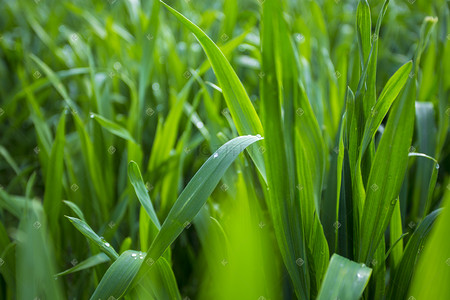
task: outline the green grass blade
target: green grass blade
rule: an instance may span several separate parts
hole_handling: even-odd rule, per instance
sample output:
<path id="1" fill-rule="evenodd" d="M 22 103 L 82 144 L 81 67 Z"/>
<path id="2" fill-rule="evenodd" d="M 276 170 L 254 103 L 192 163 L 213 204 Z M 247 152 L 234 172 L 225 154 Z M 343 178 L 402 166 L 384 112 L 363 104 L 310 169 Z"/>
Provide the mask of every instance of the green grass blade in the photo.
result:
<path id="1" fill-rule="evenodd" d="M 234 139 L 226 143 L 215 152 L 203 165 L 197 172 L 182 192 L 173 206 L 161 227 L 160 231 L 151 245 L 146 256 L 146 263 L 142 265 L 140 272 L 141 277 L 150 269 L 154 262 L 158 260 L 164 252 L 172 243 L 197 214 L 206 201 L 209 196 L 213 191 L 227 169 L 240 153 L 248 146 L 263 139 L 259 136 L 242 136 Z"/>
<path id="2" fill-rule="evenodd" d="M 363 214 L 361 221 L 361 231 L 360 236 L 361 240 L 358 258 L 359 261 L 369 263 L 372 259 L 372 257 L 389 222 L 400 191 L 401 186 L 406 170 L 408 159 L 408 154 L 411 143 L 414 127 L 414 116 L 415 80 L 410 78 L 407 85 L 403 91 L 400 99 L 394 104 L 374 158 L 367 185 L 367 191 Z"/>
<path id="3" fill-rule="evenodd" d="M 338 299 L 343 300 L 356 300 L 360 298 L 368 282 L 371 275 L 372 269 L 347 259 L 341 256 L 334 254 L 331 258 L 328 268 L 317 299 L 318 300 Z"/>
<path id="4" fill-rule="evenodd" d="M 62 177 L 63 179 L 64 157 L 65 131 L 65 115 L 64 111 L 61 115 L 57 129 L 55 139 L 51 150 L 46 177 L 44 199 L 43 206 L 49 221 L 50 230 L 56 232 L 55 236 L 59 236 L 59 227 L 58 220 L 60 216 L 61 200 L 62 196 L 63 182 Z"/>
<path id="5" fill-rule="evenodd" d="M 241 135 L 250 134 L 259 134 L 263 135 L 263 129 L 260 120 L 241 82 L 230 64 L 216 44 L 198 27 L 173 8 L 161 1 L 162 4 L 182 23 L 194 34 L 203 48 L 211 64 L 220 86 L 223 91 L 223 95 L 234 121 L 239 134 Z M 262 156 L 254 146 L 249 152 L 255 164 L 261 173 L 265 179 L 265 170 Z"/>
<path id="6" fill-rule="evenodd" d="M 381 93 L 366 122 L 364 130 L 364 134 L 362 143 L 361 148 L 361 155 L 362 157 L 369 144 L 373 138 L 379 127 L 397 96 L 406 83 L 412 68 L 412 62 L 410 61 L 406 63 L 395 72 L 386 84 Z"/>
<path id="7" fill-rule="evenodd" d="M 176 279 L 173 272 L 171 267 L 167 260 L 163 256 L 155 263 L 155 267 L 142 279 L 141 284 L 136 287 L 133 291 L 131 291 L 130 295 L 136 294 L 143 299 L 149 299 L 149 295 L 153 297 L 153 299 L 158 300 L 158 299 L 177 300 L 181 299 L 180 293 L 178 289 Z M 158 276 L 154 276 L 154 274 L 158 274 Z"/>
<path id="8" fill-rule="evenodd" d="M 300 105 L 303 113 L 296 116 L 295 136 L 296 140 L 295 148 L 297 165 L 297 176 L 298 184 L 297 188 L 300 201 L 300 207 L 302 214 L 302 220 L 309 253 L 310 258 L 309 263 L 311 278 L 311 298 L 317 294 L 322 279 L 326 271 L 329 258 L 329 248 L 327 243 L 322 225 L 319 221 L 323 175 L 325 167 L 325 149 L 320 130 L 305 92 L 301 89 L 300 94 Z M 315 253 L 320 253 L 320 255 L 315 255 Z"/>
<path id="9" fill-rule="evenodd" d="M 36 62 L 36 63 L 44 72 L 48 77 L 53 86 L 64 99 L 72 110 L 76 110 L 75 106 L 68 93 L 58 76 L 52 69 L 39 58 L 33 54 L 30 55 L 30 56 L 32 60 Z"/>
<path id="10" fill-rule="evenodd" d="M 448 231 L 450 227 L 450 192 L 448 189 L 443 198 L 443 210 L 441 214 L 437 219 L 433 227 L 429 237 L 424 246 L 423 251 L 417 263 L 411 283 L 409 292 L 406 296 L 413 296 L 416 300 L 435 299 L 446 299 L 450 293 L 450 285 L 447 283 L 450 282 L 450 241 L 448 238 Z"/>
<path id="11" fill-rule="evenodd" d="M 90 299 L 92 300 L 103 299 L 119 299 L 126 291 L 143 262 L 145 254 L 141 252 L 129 250 L 121 254 L 113 264 L 108 269 Z"/>
<path id="12" fill-rule="evenodd" d="M 131 142 L 136 143 L 135 141 L 129 132 L 124 128 L 116 123 L 105 118 L 97 114 L 91 113 L 90 117 L 95 119 L 101 126 L 113 134 L 126 140 Z"/>
<path id="13" fill-rule="evenodd" d="M 61 276 L 69 274 L 83 270 L 96 266 L 105 262 L 111 261 L 110 260 L 110 259 L 107 255 L 103 253 L 100 253 L 90 257 L 82 262 L 78 263 L 73 267 L 57 274 L 54 276 Z"/>
<path id="14" fill-rule="evenodd" d="M 360 52 L 361 67 L 363 67 L 368 58 L 371 51 L 371 40 L 372 36 L 371 31 L 371 14 L 369 5 L 367 0 L 360 0 L 357 7 L 357 13 L 356 11 L 357 21 L 356 19 L 357 34 Z"/>
<path id="15" fill-rule="evenodd" d="M 410 286 L 417 259 L 421 251 L 434 222 L 440 213 L 441 210 L 436 210 L 430 214 L 421 222 L 408 242 L 405 249 L 402 259 L 391 280 L 388 295 L 388 299 L 407 299 L 408 297 L 407 293 Z"/>
<path id="16" fill-rule="evenodd" d="M 83 213 L 79 207 L 74 203 L 70 201 L 64 200 L 63 202 L 78 216 L 81 220 L 86 221 Z"/>
<path id="17" fill-rule="evenodd" d="M 428 201 L 428 195 L 434 191 L 428 188 L 433 185 L 433 176 L 437 175 L 436 168 L 437 160 L 432 163 L 428 160 L 419 158 L 417 161 L 417 166 L 413 189 L 413 196 L 412 219 L 421 218 L 429 213 L 428 208 L 430 201 Z M 428 156 L 435 156 L 436 138 L 435 113 L 434 104 L 430 102 L 416 102 L 416 114 L 417 142 L 417 147 L 420 152 Z"/>
<path id="18" fill-rule="evenodd" d="M 395 205 L 391 219 L 390 226 L 390 245 L 391 247 L 386 254 L 387 256 L 391 251 L 390 262 L 390 266 L 392 271 L 396 270 L 396 269 L 400 262 L 402 257 L 404 248 L 403 247 L 403 237 L 402 220 L 400 208 L 400 201 L 397 201 L 396 205 Z"/>
<path id="19" fill-rule="evenodd" d="M 27 198 L 27 202 L 23 211 L 19 226 L 20 235 L 18 238 L 15 254 L 16 260 L 17 299 L 33 299 L 38 295 L 43 298 L 56 300 L 63 299 L 61 285 L 59 281 L 55 281 L 53 276 L 56 272 L 55 264 L 54 245 L 49 237 L 49 233 L 45 215 L 41 203 Z"/>
<path id="20" fill-rule="evenodd" d="M 131 183 L 141 204 L 144 208 L 151 220 L 155 227 L 159 230 L 161 226 L 155 211 L 149 195 L 146 187 L 143 181 L 138 165 L 132 160 L 128 165 L 128 176 Z"/>
<path id="21" fill-rule="evenodd" d="M 176 101 L 170 111 L 164 123 L 160 121 L 158 123 L 158 127 L 154 139 L 154 144 L 151 153 L 148 166 L 149 171 L 154 173 L 159 165 L 170 157 L 170 152 L 175 147 L 180 122 L 183 115 L 183 107 L 188 98 L 190 90 L 191 90 L 192 82 L 188 82 L 176 96 Z"/>
<path id="22" fill-rule="evenodd" d="M 288 154 L 286 145 L 291 143 L 292 136 L 285 136 L 285 132 L 291 130 L 284 127 L 284 120 L 282 116 L 281 101 L 291 101 L 284 98 L 281 93 L 282 75 L 281 77 L 282 66 L 277 55 L 279 50 L 276 45 L 280 44 L 282 39 L 278 30 L 281 26 L 282 20 L 281 4 L 277 1 L 267 0 L 263 2 L 262 15 L 261 43 L 262 57 L 262 70 L 264 74 L 260 88 L 262 107 L 262 119 L 265 129 L 265 149 L 264 156 L 267 175 L 268 195 L 267 204 L 274 226 L 275 234 L 284 264 L 290 276 L 296 295 L 299 299 L 310 299 L 310 282 L 315 280 L 310 281 L 309 270 L 308 252 L 305 244 L 312 238 L 314 211 L 314 198 L 299 198 L 300 201 L 305 200 L 304 205 L 299 203 L 294 194 L 295 184 L 295 176 L 289 172 L 289 165 L 295 164 L 293 156 Z M 312 178 L 303 175 L 301 179 L 307 178 L 311 180 L 305 187 L 311 192 L 313 188 Z M 301 212 L 301 208 L 306 207 L 307 211 Z M 314 121 L 311 115 L 308 120 Z M 303 182 L 297 184 L 306 185 Z"/>
<path id="23" fill-rule="evenodd" d="M 99 247 L 104 253 L 108 255 L 111 259 L 116 260 L 119 256 L 112 246 L 108 243 L 100 238 L 91 228 L 87 223 L 79 219 L 72 217 L 66 216 L 75 227 L 87 238 Z"/>

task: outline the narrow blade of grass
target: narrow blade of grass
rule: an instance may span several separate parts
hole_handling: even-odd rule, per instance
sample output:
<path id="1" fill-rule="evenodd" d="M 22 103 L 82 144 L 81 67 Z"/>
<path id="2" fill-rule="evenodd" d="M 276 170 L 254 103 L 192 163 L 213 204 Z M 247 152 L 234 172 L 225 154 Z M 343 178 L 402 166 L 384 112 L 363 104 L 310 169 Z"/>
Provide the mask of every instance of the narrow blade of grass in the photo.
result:
<path id="1" fill-rule="evenodd" d="M 360 236 L 361 240 L 359 252 L 359 261 L 369 263 L 390 220 L 392 212 L 397 201 L 401 186 L 406 170 L 408 159 L 408 154 L 411 143 L 414 126 L 414 107 L 415 91 L 414 80 L 410 79 L 402 94 L 401 98 L 394 104 L 375 156 L 370 173 L 367 185 L 368 186 L 365 204 L 361 222 L 361 231 Z"/>
<path id="2" fill-rule="evenodd" d="M 281 86 L 283 79 L 281 75 L 282 66 L 277 55 L 280 54 L 277 45 L 283 40 L 278 31 L 282 26 L 281 4 L 277 1 L 267 0 L 262 3 L 262 23 L 261 36 L 262 70 L 264 74 L 260 88 L 262 107 L 262 119 L 266 130 L 264 154 L 267 175 L 268 193 L 267 203 L 274 226 L 275 234 L 284 264 L 289 274 L 297 297 L 301 299 L 310 299 L 309 257 L 305 244 L 309 241 L 313 230 L 311 218 L 314 217 L 314 198 L 308 199 L 300 199 L 306 201 L 304 205 L 297 202 L 294 195 L 295 175 L 290 171 L 289 164 L 294 164 L 295 159 L 293 153 L 289 153 L 286 148 L 293 137 L 283 133 L 290 130 L 283 126 L 284 122 L 282 115 L 281 100 L 290 101 L 292 99 L 283 99 L 281 92 Z M 310 185 L 305 187 L 312 189 L 313 184 L 310 180 Z M 301 213 L 300 207 L 308 209 Z M 305 216 L 309 218 L 303 220 Z"/>
<path id="3" fill-rule="evenodd" d="M 136 143 L 135 141 L 129 132 L 124 128 L 118 124 L 103 117 L 97 114 L 91 113 L 90 117 L 95 119 L 101 126 L 113 134 L 126 140 L 131 142 Z"/>
<path id="4" fill-rule="evenodd" d="M 230 64 L 216 44 L 198 27 L 173 8 L 161 1 L 162 4 L 182 23 L 191 31 L 192 31 L 202 46 L 210 62 L 215 73 L 220 86 L 223 91 L 223 95 L 234 121 L 239 134 L 243 135 L 248 134 L 259 134 L 263 135 L 263 129 L 260 120 L 241 82 Z M 265 179 L 265 170 L 262 156 L 257 150 L 257 148 L 252 148 L 249 152 L 255 164 L 261 173 Z"/>
<path id="5" fill-rule="evenodd" d="M 131 183 L 141 204 L 144 208 L 151 220 L 155 227 L 159 230 L 161 226 L 155 211 L 149 195 L 146 187 L 143 181 L 138 165 L 132 160 L 128 165 L 128 176 Z"/>
<path id="6" fill-rule="evenodd" d="M 182 192 L 173 206 L 165 220 L 158 234 L 148 250 L 145 259 L 146 263 L 141 266 L 140 274 L 137 278 L 137 282 L 148 272 L 151 267 L 159 258 L 197 214 L 206 201 L 209 196 L 213 191 L 227 169 L 240 153 L 248 146 L 263 139 L 259 136 L 241 136 L 233 139 L 222 146 L 209 158 L 197 172 Z"/>
<path id="7" fill-rule="evenodd" d="M 423 248 L 423 252 L 416 264 L 414 273 L 407 296 L 412 296 L 418 300 L 427 299 L 446 299 L 450 293 L 450 285 L 447 283 L 450 282 L 450 241 L 448 238 L 448 231 L 450 227 L 450 191 L 447 190 L 443 198 L 443 210 L 441 214 L 437 219 L 428 239 L 425 243 Z"/>
<path id="8" fill-rule="evenodd" d="M 58 220 L 60 217 L 60 210 L 62 202 L 61 202 L 63 186 L 64 181 L 60 179 L 63 179 L 64 157 L 65 131 L 65 115 L 64 111 L 61 115 L 52 147 L 49 160 L 49 165 L 47 171 L 45 184 L 46 188 L 44 195 L 44 201 L 43 203 L 44 209 L 47 215 L 51 231 L 55 232 L 55 236 L 59 236 L 59 227 Z"/>
<path id="9" fill-rule="evenodd" d="M 327 271 L 318 296 L 317 300 L 339 299 L 352 300 L 356 300 L 360 298 L 368 282 L 371 275 L 372 269 L 347 259 L 335 253 L 331 258 Z"/>
<path id="10" fill-rule="evenodd" d="M 103 253 L 100 253 L 90 257 L 82 262 L 78 263 L 73 267 L 57 274 L 54 276 L 61 276 L 69 274 L 83 270 L 93 267 L 106 262 L 110 261 L 110 259 L 107 255 Z"/>
<path id="11" fill-rule="evenodd" d="M 392 278 L 388 292 L 388 299 L 404 299 L 408 298 L 407 292 L 408 292 L 413 274 L 419 254 L 420 253 L 434 222 L 442 210 L 436 210 L 430 214 L 421 222 L 408 242 L 400 263 Z"/>
<path id="12" fill-rule="evenodd" d="M 116 260 L 119 256 L 112 246 L 107 242 L 101 239 L 91 228 L 87 223 L 79 219 L 72 217 L 66 216 L 75 227 L 87 238 L 99 247 L 104 253 L 108 255 L 111 259 Z"/>
<path id="13" fill-rule="evenodd" d="M 374 136 L 392 104 L 404 86 L 407 80 L 412 68 L 412 62 L 410 61 L 406 63 L 395 72 L 386 84 L 381 93 L 376 103 L 372 108 L 365 125 L 363 138 L 361 148 L 361 157 L 367 148 L 367 147 Z"/>
<path id="14" fill-rule="evenodd" d="M 145 254 L 141 252 L 131 250 L 127 250 L 120 255 L 115 262 L 111 265 L 103 276 L 102 279 L 90 299 L 92 300 L 103 299 L 119 299 L 127 289 L 133 280 L 136 273 L 139 269 L 143 262 Z"/>

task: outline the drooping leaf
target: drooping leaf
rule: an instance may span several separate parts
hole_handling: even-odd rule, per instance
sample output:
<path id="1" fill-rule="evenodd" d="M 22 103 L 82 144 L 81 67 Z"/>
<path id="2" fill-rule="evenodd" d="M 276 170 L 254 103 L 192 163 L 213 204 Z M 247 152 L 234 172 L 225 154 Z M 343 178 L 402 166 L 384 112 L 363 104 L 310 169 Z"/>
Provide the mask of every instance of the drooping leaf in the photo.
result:
<path id="1" fill-rule="evenodd" d="M 99 254 L 94 255 L 83 261 L 78 263 L 74 266 L 71 268 L 57 274 L 54 276 L 61 276 L 76 272 L 87 269 L 100 264 L 110 261 L 110 259 L 107 255 L 103 253 L 99 253 Z"/>
<path id="2" fill-rule="evenodd" d="M 164 252 L 173 242 L 198 213 L 216 186 L 227 169 L 236 158 L 245 148 L 254 143 L 263 139 L 261 136 L 240 136 L 226 143 L 221 147 L 210 157 L 197 172 L 179 196 L 162 225 L 160 231 L 151 245 L 145 258 L 146 263 L 142 265 L 137 281 L 144 276 L 146 272 L 150 269 L 154 262 L 158 260 Z"/>
<path id="3" fill-rule="evenodd" d="M 210 62 L 215 73 L 221 89 L 223 90 L 223 95 L 234 121 L 239 134 L 243 135 L 248 134 L 258 134 L 263 135 L 263 129 L 258 116 L 242 84 L 228 61 L 215 43 L 198 27 L 173 8 L 161 1 L 162 4 L 182 23 L 194 34 L 203 48 Z M 265 170 L 262 156 L 255 147 L 248 150 L 250 154 L 261 174 L 265 179 Z"/>
<path id="4" fill-rule="evenodd" d="M 126 140 L 135 143 L 135 141 L 129 132 L 124 128 L 118 124 L 112 121 L 107 119 L 102 116 L 97 114 L 91 113 L 91 118 L 93 118 L 104 128 L 113 134 Z"/>
<path id="5" fill-rule="evenodd" d="M 87 223 L 77 218 L 66 216 L 75 227 L 87 238 L 99 247 L 104 253 L 108 255 L 111 259 L 116 260 L 119 256 L 112 246 L 107 242 L 101 239 L 92 229 Z"/>

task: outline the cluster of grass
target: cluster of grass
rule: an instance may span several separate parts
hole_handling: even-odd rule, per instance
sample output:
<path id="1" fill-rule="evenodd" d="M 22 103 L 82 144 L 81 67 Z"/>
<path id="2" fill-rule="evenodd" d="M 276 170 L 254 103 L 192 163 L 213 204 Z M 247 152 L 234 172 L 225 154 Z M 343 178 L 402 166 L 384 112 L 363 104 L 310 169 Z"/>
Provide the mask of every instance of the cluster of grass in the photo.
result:
<path id="1" fill-rule="evenodd" d="M 449 163 L 450 21 L 448 1 L 383 0 L 287 1 L 272 0 L 176 1 L 167 4 L 154 0 L 61 1 L 53 0 L 2 0 L 0 6 L 0 299 L 359 299 L 450 299 L 450 200 Z"/>

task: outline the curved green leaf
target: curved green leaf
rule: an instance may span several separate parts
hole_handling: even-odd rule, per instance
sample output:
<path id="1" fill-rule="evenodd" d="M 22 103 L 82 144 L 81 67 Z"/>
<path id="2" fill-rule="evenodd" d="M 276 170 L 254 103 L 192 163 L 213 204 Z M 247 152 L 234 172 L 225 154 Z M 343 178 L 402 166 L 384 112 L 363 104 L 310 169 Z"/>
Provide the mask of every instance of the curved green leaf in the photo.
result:
<path id="1" fill-rule="evenodd" d="M 254 143 L 263 139 L 262 137 L 248 135 L 235 138 L 226 143 L 215 152 L 203 165 L 193 177 L 180 195 L 170 211 L 162 226 L 160 231 L 151 245 L 147 253 L 146 259 L 146 263 L 142 265 L 139 278 L 141 278 L 161 256 L 164 252 L 172 243 L 197 214 L 215 188 L 227 169 L 236 158 L 245 148 Z"/>
<path id="2" fill-rule="evenodd" d="M 367 263 L 371 261 L 374 253 L 387 227 L 397 200 L 406 170 L 408 159 L 408 153 L 411 143 L 414 127 L 414 116 L 415 80 L 410 78 L 407 85 L 403 91 L 400 100 L 396 101 L 393 107 L 376 153 L 368 179 L 365 204 L 361 222 L 360 245 L 358 261 Z"/>
<path id="3" fill-rule="evenodd" d="M 77 264 L 73 267 L 57 274 L 54 276 L 61 276 L 87 269 L 100 264 L 106 262 L 110 261 L 110 258 L 104 253 L 100 253 L 95 255 Z"/>
<path id="4" fill-rule="evenodd" d="M 70 201 L 64 200 L 63 201 L 81 220 L 85 221 L 85 218 L 83 213 L 79 207 L 74 203 Z"/>
<path id="5" fill-rule="evenodd" d="M 359 264 L 339 255 L 334 254 L 331 258 L 328 268 L 317 299 L 318 300 L 338 299 L 343 300 L 355 300 L 360 298 L 368 282 L 372 272 L 372 269 L 367 267 L 363 264 Z"/>
<path id="6" fill-rule="evenodd" d="M 366 122 L 364 130 L 364 134 L 361 149 L 361 155 L 362 157 L 367 147 L 374 136 L 392 104 L 397 97 L 401 90 L 404 86 L 407 80 L 412 68 L 412 61 L 409 61 L 397 70 L 388 81 L 382 91 Z"/>
<path id="7" fill-rule="evenodd" d="M 160 1 L 174 16 L 194 34 L 203 48 L 211 64 L 220 86 L 223 91 L 223 95 L 235 123 L 238 133 L 242 135 L 249 134 L 263 134 L 263 128 L 256 112 L 243 86 L 234 70 L 220 49 L 201 29 L 173 8 L 161 1 Z M 263 158 L 256 148 L 252 148 L 249 153 L 263 177 L 266 178 Z"/>
<path id="8" fill-rule="evenodd" d="M 112 246 L 97 235 L 87 223 L 77 218 L 66 216 L 75 227 L 86 237 L 91 241 L 95 243 L 99 248 L 111 258 L 115 261 L 119 256 Z"/>
<path id="9" fill-rule="evenodd" d="M 441 210 L 435 210 L 425 218 L 419 225 L 407 243 L 403 256 L 399 265 L 392 277 L 387 299 L 408 299 L 407 294 L 411 281 L 417 260 L 427 237 L 435 220 L 439 214 Z"/>
<path id="10" fill-rule="evenodd" d="M 136 143 L 135 141 L 129 132 L 124 128 L 116 123 L 105 118 L 100 115 L 93 113 L 91 113 L 91 118 L 94 118 L 100 125 L 111 133 L 126 140 Z"/>
<path id="11" fill-rule="evenodd" d="M 90 299 L 93 300 L 99 300 L 118 299 L 122 296 L 129 286 L 143 262 L 144 260 L 145 253 L 131 250 L 128 250 L 123 253 L 120 256 L 108 269 Z"/>

